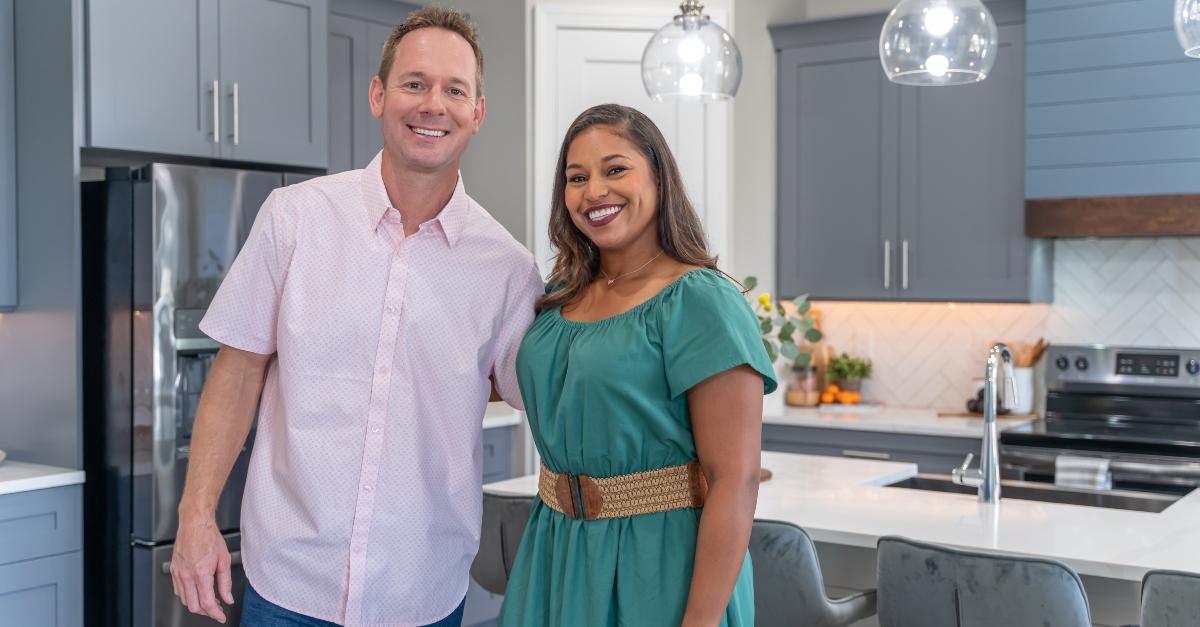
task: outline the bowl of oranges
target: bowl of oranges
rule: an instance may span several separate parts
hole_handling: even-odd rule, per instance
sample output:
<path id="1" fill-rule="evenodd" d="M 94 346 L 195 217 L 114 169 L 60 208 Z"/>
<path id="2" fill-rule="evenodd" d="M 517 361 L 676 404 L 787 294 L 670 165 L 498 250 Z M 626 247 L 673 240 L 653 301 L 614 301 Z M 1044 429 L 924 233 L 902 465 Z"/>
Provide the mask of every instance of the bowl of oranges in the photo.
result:
<path id="1" fill-rule="evenodd" d="M 820 402 L 824 405 L 836 404 L 849 405 L 855 405 L 860 403 L 862 399 L 861 392 L 854 390 L 844 390 L 836 384 L 830 383 L 822 392 L 820 396 Z"/>

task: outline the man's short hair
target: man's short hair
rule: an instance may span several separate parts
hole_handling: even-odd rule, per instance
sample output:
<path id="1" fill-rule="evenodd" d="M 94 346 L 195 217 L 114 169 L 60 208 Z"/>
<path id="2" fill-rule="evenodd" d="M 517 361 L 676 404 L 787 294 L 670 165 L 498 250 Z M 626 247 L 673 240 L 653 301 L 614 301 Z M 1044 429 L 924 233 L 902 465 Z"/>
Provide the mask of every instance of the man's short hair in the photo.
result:
<path id="1" fill-rule="evenodd" d="M 395 26 L 384 44 L 378 75 L 385 85 L 394 59 L 396 48 L 403 37 L 413 31 L 425 28 L 440 28 L 460 35 L 471 46 L 476 62 L 476 100 L 483 95 L 483 76 L 484 60 L 475 26 L 462 11 L 435 6 L 426 6 L 410 13 L 406 19 Z"/>

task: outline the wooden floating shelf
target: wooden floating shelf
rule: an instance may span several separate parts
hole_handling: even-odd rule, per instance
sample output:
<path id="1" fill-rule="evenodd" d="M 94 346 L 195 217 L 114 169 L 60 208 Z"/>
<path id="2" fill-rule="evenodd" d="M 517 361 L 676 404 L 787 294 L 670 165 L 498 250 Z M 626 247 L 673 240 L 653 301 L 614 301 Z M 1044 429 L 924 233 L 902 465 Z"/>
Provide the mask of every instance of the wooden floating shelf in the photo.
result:
<path id="1" fill-rule="evenodd" d="M 1179 194 L 1175 195 L 1111 196 L 1025 200 L 1025 231 L 1028 236 L 1041 238 L 1064 237 L 1127 237 L 1200 236 L 1200 194 Z"/>

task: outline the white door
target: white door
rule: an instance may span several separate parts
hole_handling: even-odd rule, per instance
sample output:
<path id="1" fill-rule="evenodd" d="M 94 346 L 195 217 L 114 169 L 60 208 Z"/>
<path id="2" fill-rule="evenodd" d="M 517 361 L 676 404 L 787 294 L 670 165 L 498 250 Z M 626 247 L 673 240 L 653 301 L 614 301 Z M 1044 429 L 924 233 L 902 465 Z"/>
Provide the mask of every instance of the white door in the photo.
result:
<path id="1" fill-rule="evenodd" d="M 726 221 L 729 191 L 729 105 L 724 103 L 654 103 L 647 95 L 641 81 L 640 58 L 653 33 L 671 20 L 675 11 L 670 7 L 616 7 L 538 4 L 535 8 L 533 144 L 534 148 L 532 229 L 535 254 L 544 276 L 551 271 L 553 255 L 547 233 L 556 161 L 563 136 L 573 120 L 588 107 L 608 102 L 635 107 L 649 116 L 661 130 L 679 163 L 688 193 L 705 226 L 711 250 L 721 256 L 722 266 L 729 266 Z M 724 11 L 706 11 L 716 23 L 726 25 Z"/>

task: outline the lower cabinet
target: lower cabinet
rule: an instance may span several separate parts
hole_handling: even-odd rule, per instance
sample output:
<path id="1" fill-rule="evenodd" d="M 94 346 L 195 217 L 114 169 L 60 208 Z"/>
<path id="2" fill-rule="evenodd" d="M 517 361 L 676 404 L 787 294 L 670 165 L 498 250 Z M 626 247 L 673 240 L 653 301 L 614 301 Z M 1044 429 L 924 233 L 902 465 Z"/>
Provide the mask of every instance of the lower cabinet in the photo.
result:
<path id="1" fill-rule="evenodd" d="M 960 466 L 967 454 L 980 455 L 981 438 L 938 436 L 763 424 L 763 450 L 817 455 L 915 463 L 921 473 L 950 475 L 952 469 Z"/>
<path id="2" fill-rule="evenodd" d="M 483 480 L 485 484 L 512 478 L 512 451 L 516 434 L 516 426 L 485 429 L 483 439 Z M 502 596 L 489 593 L 471 579 L 466 597 L 463 621 L 464 627 L 479 627 L 495 625 L 503 600 Z"/>
<path id="3" fill-rule="evenodd" d="M 82 486 L 69 486 L 9 494 L 0 496 L 0 570 L 0 624 L 27 627 L 83 627 L 83 615 L 81 509 L 82 503 Z"/>

